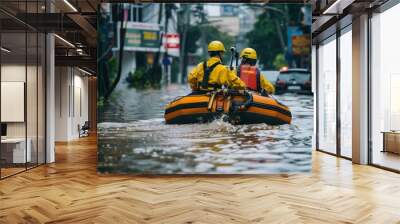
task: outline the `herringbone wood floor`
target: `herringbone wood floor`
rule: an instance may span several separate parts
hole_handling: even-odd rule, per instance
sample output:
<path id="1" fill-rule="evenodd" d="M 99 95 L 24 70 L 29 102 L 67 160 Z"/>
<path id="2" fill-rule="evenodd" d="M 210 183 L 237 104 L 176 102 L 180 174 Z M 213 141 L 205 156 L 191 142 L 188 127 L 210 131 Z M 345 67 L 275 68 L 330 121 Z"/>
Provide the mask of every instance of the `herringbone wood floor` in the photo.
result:
<path id="1" fill-rule="evenodd" d="M 348 161 L 317 152 L 313 155 L 313 170 L 311 174 L 252 176 L 189 176 L 181 177 L 173 176 L 163 177 L 99 176 L 96 172 L 96 139 L 92 137 L 68 144 L 57 144 L 57 163 L 43 166 L 19 175 L 0 181 L 0 223 L 172 223 L 374 223 L 400 223 L 400 175 L 381 170 L 373 167 L 353 165 Z"/>

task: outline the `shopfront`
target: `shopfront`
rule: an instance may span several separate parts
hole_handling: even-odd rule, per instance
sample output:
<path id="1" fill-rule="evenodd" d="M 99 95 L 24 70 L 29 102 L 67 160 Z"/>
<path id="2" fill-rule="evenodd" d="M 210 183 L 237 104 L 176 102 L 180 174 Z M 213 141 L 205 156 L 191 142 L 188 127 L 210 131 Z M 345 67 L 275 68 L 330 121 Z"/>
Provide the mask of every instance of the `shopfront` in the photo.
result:
<path id="1" fill-rule="evenodd" d="M 352 138 L 352 108 L 351 104 L 352 86 L 352 69 L 351 64 L 352 56 L 351 49 L 352 47 L 351 24 L 338 31 L 319 42 L 316 49 L 317 77 L 317 95 L 316 99 L 317 103 L 317 149 L 324 152 L 350 159 L 352 156 L 351 146 Z"/>
<path id="2" fill-rule="evenodd" d="M 371 79 L 370 88 L 371 92 L 370 97 L 370 119 L 371 123 L 370 128 L 371 147 L 370 152 L 370 162 L 375 165 L 400 171 L 400 77 L 400 65 L 399 61 L 400 43 L 400 29 L 398 29 L 398 23 L 400 20 L 400 3 L 388 9 L 384 9 L 380 12 L 373 13 L 371 19 Z"/>
<path id="3" fill-rule="evenodd" d="M 357 15 L 342 15 L 341 19 L 314 38 L 315 51 L 317 91 L 316 98 L 317 109 L 316 114 L 316 149 L 320 151 L 351 160 L 356 163 L 367 164 L 399 172 L 400 168 L 400 67 L 398 56 L 400 50 L 400 29 L 395 28 L 400 20 L 400 4 L 390 1 L 373 9 L 366 9 L 363 16 Z M 361 158 L 365 154 L 366 160 Z"/>

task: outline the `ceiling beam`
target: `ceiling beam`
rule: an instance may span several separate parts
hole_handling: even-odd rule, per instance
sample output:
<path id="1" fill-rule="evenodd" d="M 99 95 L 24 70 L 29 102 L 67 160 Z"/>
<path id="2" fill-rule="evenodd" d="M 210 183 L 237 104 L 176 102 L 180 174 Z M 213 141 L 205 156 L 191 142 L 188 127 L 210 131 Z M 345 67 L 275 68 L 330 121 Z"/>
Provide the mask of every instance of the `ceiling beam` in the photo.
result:
<path id="1" fill-rule="evenodd" d="M 97 32 L 96 28 L 95 28 L 89 23 L 87 19 L 78 13 L 77 14 L 73 13 L 75 14 L 67 14 L 67 16 L 79 26 L 83 29 L 82 30 L 86 32 L 86 34 L 92 38 L 96 38 L 97 36 Z"/>
<path id="2" fill-rule="evenodd" d="M 327 15 L 335 15 L 342 14 L 344 10 L 345 9 L 354 2 L 356 1 L 354 0 L 336 0 L 325 9 L 322 14 Z"/>
<path id="3" fill-rule="evenodd" d="M 55 56 L 55 65 L 58 66 L 73 66 L 86 67 L 96 72 L 97 62 L 96 58 L 89 56 Z"/>

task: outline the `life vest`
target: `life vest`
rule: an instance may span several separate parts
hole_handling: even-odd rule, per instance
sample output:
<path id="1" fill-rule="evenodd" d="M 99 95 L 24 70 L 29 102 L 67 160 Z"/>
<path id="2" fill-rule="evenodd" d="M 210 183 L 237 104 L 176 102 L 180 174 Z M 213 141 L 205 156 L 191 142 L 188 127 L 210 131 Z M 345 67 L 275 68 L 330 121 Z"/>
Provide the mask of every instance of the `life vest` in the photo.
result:
<path id="1" fill-rule="evenodd" d="M 238 75 L 241 80 L 246 84 L 247 88 L 247 89 L 260 92 L 261 91 L 260 80 L 260 73 L 259 69 L 255 66 L 247 65 L 245 64 L 240 66 L 238 70 Z"/>
<path id="2" fill-rule="evenodd" d="M 209 67 L 207 67 L 207 61 L 206 61 L 204 62 L 203 63 L 203 69 L 204 73 L 202 82 L 199 83 L 199 85 L 203 90 L 216 89 L 221 88 L 221 85 L 209 83 L 209 81 L 210 75 L 215 68 L 217 66 L 222 63 L 219 61 L 213 64 Z"/>

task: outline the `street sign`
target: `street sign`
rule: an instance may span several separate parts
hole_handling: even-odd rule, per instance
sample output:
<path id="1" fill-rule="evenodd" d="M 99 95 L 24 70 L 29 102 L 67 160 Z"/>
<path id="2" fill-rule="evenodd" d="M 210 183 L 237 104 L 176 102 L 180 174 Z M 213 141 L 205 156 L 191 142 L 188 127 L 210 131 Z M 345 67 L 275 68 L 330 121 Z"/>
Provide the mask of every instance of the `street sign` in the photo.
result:
<path id="1" fill-rule="evenodd" d="M 292 53 L 297 56 L 306 55 L 310 54 L 311 50 L 311 42 L 310 35 L 300 35 L 298 36 L 292 36 Z"/>
<path id="2" fill-rule="evenodd" d="M 163 65 L 169 66 L 170 64 L 171 66 L 171 62 L 172 63 L 170 58 L 168 57 L 164 57 L 162 61 Z"/>
<path id="3" fill-rule="evenodd" d="M 287 45 L 288 53 L 290 54 L 294 53 L 292 51 L 292 37 L 295 36 L 303 35 L 303 32 L 299 26 L 291 26 L 287 27 Z"/>
<path id="4" fill-rule="evenodd" d="M 165 36 L 165 47 L 168 49 L 179 49 L 180 47 L 180 39 L 179 34 L 175 33 L 167 33 Z"/>
<path id="5" fill-rule="evenodd" d="M 129 51 L 157 52 L 159 51 L 160 43 L 160 28 L 158 24 L 152 23 L 128 22 L 126 28 L 125 43 L 124 50 Z M 118 37 L 119 33 L 120 22 L 117 27 Z"/>
<path id="6" fill-rule="evenodd" d="M 163 36 L 163 47 L 162 51 L 164 52 L 168 52 L 168 55 L 175 57 L 179 57 L 180 49 L 180 37 L 178 33 L 168 33 L 164 35 Z"/>

